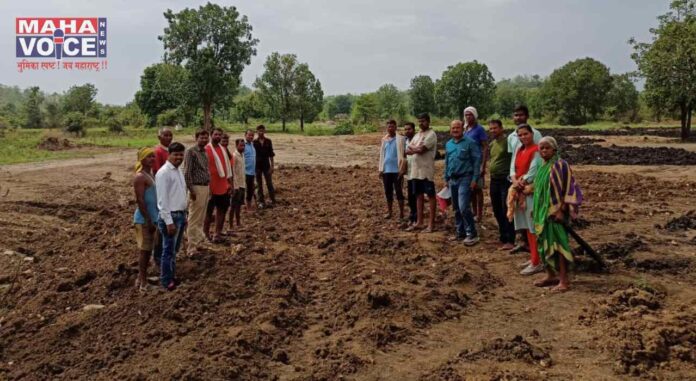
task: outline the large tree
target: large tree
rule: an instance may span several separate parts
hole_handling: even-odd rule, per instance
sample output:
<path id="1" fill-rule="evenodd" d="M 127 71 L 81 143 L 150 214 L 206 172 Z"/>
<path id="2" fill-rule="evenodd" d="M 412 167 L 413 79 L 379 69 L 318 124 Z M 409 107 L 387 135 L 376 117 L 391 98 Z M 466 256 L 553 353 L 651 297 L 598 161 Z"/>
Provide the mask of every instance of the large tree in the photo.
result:
<path id="1" fill-rule="evenodd" d="M 443 73 L 441 79 L 436 82 L 435 87 L 435 99 L 440 114 L 450 116 L 456 116 L 463 120 L 463 110 L 468 106 L 476 106 L 479 116 L 485 116 L 493 111 L 495 85 L 493 76 L 486 65 L 475 61 L 450 66 Z"/>
<path id="2" fill-rule="evenodd" d="M 28 95 L 23 107 L 24 117 L 24 128 L 44 128 L 44 121 L 41 109 L 41 104 L 43 101 L 43 95 L 40 91 L 39 87 L 35 86 L 28 89 Z"/>
<path id="3" fill-rule="evenodd" d="M 169 9 L 164 14 L 168 24 L 159 38 L 165 46 L 165 62 L 184 66 L 190 74 L 189 83 L 192 90 L 189 95 L 203 107 L 204 127 L 210 129 L 213 106 L 225 106 L 230 105 L 240 83 L 240 76 L 245 65 L 250 64 L 251 57 L 256 54 L 257 39 L 252 37 L 252 28 L 246 16 L 241 16 L 235 7 L 222 7 L 216 4 L 208 3 L 196 9 L 187 8 L 177 13 Z"/>
<path id="4" fill-rule="evenodd" d="M 411 99 L 412 113 L 415 115 L 426 112 L 431 113 L 435 112 L 435 102 L 434 93 L 435 85 L 430 76 L 424 75 L 414 77 L 411 81 L 409 93 Z"/>
<path id="5" fill-rule="evenodd" d="M 396 119 L 403 120 L 407 113 L 406 99 L 396 86 L 392 84 L 384 84 L 375 93 L 377 104 L 378 113 L 380 118 L 385 119 L 395 118 Z"/>
<path id="6" fill-rule="evenodd" d="M 269 116 L 280 119 L 282 123 L 282 130 L 286 131 L 286 122 L 292 118 L 294 114 L 294 101 L 293 88 L 295 83 L 298 65 L 297 57 L 293 54 L 281 54 L 274 52 L 269 56 L 264 64 L 264 71 L 262 75 L 256 78 L 254 85 L 258 90 L 261 98 L 267 107 L 267 111 Z"/>
<path id="7" fill-rule="evenodd" d="M 607 102 L 607 95 L 612 85 L 612 78 L 608 68 L 600 62 L 589 57 L 569 62 L 560 68 L 553 71 L 544 85 L 542 92 L 545 102 L 545 109 L 552 115 L 557 117 L 562 124 L 580 125 L 594 120 L 604 112 Z"/>
<path id="8" fill-rule="evenodd" d="M 85 115 L 94 108 L 97 91 L 96 87 L 92 83 L 88 83 L 80 86 L 75 85 L 69 88 L 62 100 L 63 108 L 64 113 L 74 112 L 78 112 Z"/>
<path id="9" fill-rule="evenodd" d="M 297 112 L 300 122 L 300 129 L 304 132 L 304 121 L 313 121 L 321 111 L 323 106 L 323 92 L 320 81 L 314 75 L 310 70 L 307 64 L 300 64 L 296 71 L 295 80 L 293 90 Z"/>
<path id="10" fill-rule="evenodd" d="M 353 105 L 353 111 L 352 109 L 353 118 L 356 122 L 367 123 L 379 117 L 379 112 L 378 105 L 376 97 L 374 93 L 366 93 L 368 94 L 363 94 L 357 97 Z"/>
<path id="11" fill-rule="evenodd" d="M 135 100 L 141 111 L 148 116 L 148 125 L 153 126 L 156 124 L 157 116 L 166 110 L 173 109 L 178 109 L 188 104 L 187 100 L 191 98 L 189 88 L 189 72 L 182 66 L 164 63 L 158 63 L 145 68 L 140 80 L 141 89 L 135 94 Z"/>
<path id="12" fill-rule="evenodd" d="M 46 102 L 46 126 L 49 128 L 60 128 L 61 124 L 61 120 L 62 116 L 60 110 L 59 105 L 57 101 L 52 100 Z"/>
<path id="13" fill-rule="evenodd" d="M 629 74 L 616 74 L 612 76 L 612 86 L 607 96 L 607 110 L 610 117 L 615 121 L 621 121 L 632 122 L 637 120 L 639 109 L 639 93 L 634 84 Z"/>
<path id="14" fill-rule="evenodd" d="M 239 94 L 234 99 L 234 106 L 231 111 L 232 116 L 235 120 L 247 125 L 250 118 L 257 118 L 263 116 L 263 106 L 258 91 L 253 91 L 249 90 L 249 92 L 245 94 Z"/>
<path id="15" fill-rule="evenodd" d="M 651 106 L 662 108 L 667 106 L 671 109 L 678 109 L 680 117 L 682 139 L 687 139 L 690 134 L 692 113 L 696 106 L 696 0 L 673 0 L 670 5 L 671 11 L 659 17 L 659 26 L 651 30 L 653 37 L 652 42 L 642 43 L 630 39 L 635 51 L 632 57 L 637 63 L 640 75 L 646 79 L 645 88 L 646 98 Z"/>
<path id="16" fill-rule="evenodd" d="M 520 104 L 524 104 L 530 107 L 530 112 L 534 113 L 542 110 L 537 110 L 533 107 L 535 94 L 542 85 L 544 81 L 537 75 L 531 76 L 519 76 L 509 79 L 503 79 L 496 84 L 495 97 L 495 112 L 502 116 L 506 116 L 511 115 L 516 105 Z"/>
<path id="17" fill-rule="evenodd" d="M 351 111 L 354 99 L 354 97 L 350 94 L 343 94 L 341 95 L 331 96 L 325 98 L 325 110 L 326 116 L 330 119 L 334 119 L 335 116 L 340 114 L 345 115 L 349 115 Z"/>

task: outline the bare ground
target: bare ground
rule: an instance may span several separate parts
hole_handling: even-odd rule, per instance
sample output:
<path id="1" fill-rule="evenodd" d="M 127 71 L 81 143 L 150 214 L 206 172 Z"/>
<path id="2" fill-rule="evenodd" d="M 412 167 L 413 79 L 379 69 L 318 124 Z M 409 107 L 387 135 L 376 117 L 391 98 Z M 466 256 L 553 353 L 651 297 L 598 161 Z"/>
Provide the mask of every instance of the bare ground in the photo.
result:
<path id="1" fill-rule="evenodd" d="M 531 285 L 532 279 L 517 275 L 517 264 L 526 258 L 496 251 L 495 223 L 487 210 L 482 243 L 472 249 L 448 242 L 449 222 L 433 234 L 408 234 L 394 221 L 383 221 L 383 198 L 374 163 L 378 134 L 353 137 L 272 136 L 281 166 L 275 177 L 281 202 L 276 208 L 243 215 L 244 226 L 226 244 L 197 259 L 179 258 L 177 272 L 184 283 L 176 292 L 139 295 L 132 287 L 137 269 L 131 221 L 134 206 L 129 180 L 135 152 L 125 151 L 89 158 L 0 168 L 0 193 L 10 192 L 0 200 L 0 378 L 25 380 L 46 379 L 119 379 L 440 380 L 551 380 L 696 379 L 695 232 L 690 226 L 696 180 L 692 167 L 577 166 L 577 174 L 586 196 L 581 232 L 612 264 L 609 272 L 597 271 L 590 261 L 580 256 L 571 292 L 557 295 Z"/>

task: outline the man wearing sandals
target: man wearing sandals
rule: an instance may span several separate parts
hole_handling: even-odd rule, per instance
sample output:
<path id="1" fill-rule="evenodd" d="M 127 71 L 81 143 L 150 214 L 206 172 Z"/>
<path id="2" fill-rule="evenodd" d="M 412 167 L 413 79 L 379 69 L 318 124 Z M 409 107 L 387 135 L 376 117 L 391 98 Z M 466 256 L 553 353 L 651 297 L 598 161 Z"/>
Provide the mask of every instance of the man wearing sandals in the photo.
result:
<path id="1" fill-rule="evenodd" d="M 433 231 L 436 207 L 434 177 L 435 169 L 434 163 L 436 152 L 437 140 L 437 136 L 434 131 L 430 128 L 430 117 L 428 113 L 423 113 L 418 116 L 418 122 L 420 130 L 414 137 L 409 144 L 406 150 L 406 155 L 414 155 L 413 164 L 410 175 L 413 182 L 414 191 L 417 201 L 417 219 L 416 224 L 409 227 L 406 231 L 412 231 L 423 227 L 423 222 L 425 195 L 428 195 L 429 211 L 429 220 L 427 228 L 424 232 L 428 233 Z"/>
<path id="2" fill-rule="evenodd" d="M 213 128 L 211 136 L 211 142 L 205 147 L 210 175 L 210 180 L 209 184 L 210 192 L 210 198 L 207 205 L 206 215 L 203 229 L 206 235 L 214 243 L 223 243 L 222 232 L 227 211 L 230 205 L 230 193 L 233 188 L 232 183 L 232 174 L 231 161 L 227 149 L 220 144 L 224 131 L 219 128 Z M 211 239 L 208 235 L 214 217 L 214 233 Z"/>

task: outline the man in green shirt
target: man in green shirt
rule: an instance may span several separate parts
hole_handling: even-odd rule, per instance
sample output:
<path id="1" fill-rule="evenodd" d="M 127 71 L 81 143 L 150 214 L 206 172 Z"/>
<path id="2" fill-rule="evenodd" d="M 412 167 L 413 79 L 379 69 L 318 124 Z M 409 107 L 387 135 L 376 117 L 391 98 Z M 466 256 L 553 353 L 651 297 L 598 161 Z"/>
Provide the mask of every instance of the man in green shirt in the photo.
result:
<path id="1" fill-rule="evenodd" d="M 506 202 L 508 193 L 511 183 L 509 180 L 509 174 L 512 155 L 507 148 L 507 138 L 500 120 L 494 119 L 489 122 L 489 128 L 491 139 L 489 143 L 490 156 L 490 196 L 493 212 L 499 227 L 499 238 L 502 245 L 499 250 L 510 250 L 514 248 L 515 234 L 514 226 L 507 218 L 507 207 Z"/>

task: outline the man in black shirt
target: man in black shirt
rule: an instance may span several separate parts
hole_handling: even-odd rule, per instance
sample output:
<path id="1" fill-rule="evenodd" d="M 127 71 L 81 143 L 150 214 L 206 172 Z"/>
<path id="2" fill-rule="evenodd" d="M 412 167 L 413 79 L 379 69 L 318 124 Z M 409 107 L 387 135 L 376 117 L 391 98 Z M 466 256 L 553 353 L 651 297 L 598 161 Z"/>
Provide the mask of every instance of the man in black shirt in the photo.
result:
<path id="1" fill-rule="evenodd" d="M 275 192 L 272 181 L 272 176 L 274 165 L 274 158 L 275 154 L 273 148 L 271 140 L 265 137 L 265 126 L 260 124 L 257 128 L 257 138 L 254 142 L 254 147 L 256 151 L 256 177 L 258 189 L 257 199 L 261 207 L 263 206 L 264 202 L 263 180 L 266 180 L 269 196 L 273 205 L 276 201 L 275 196 Z"/>

